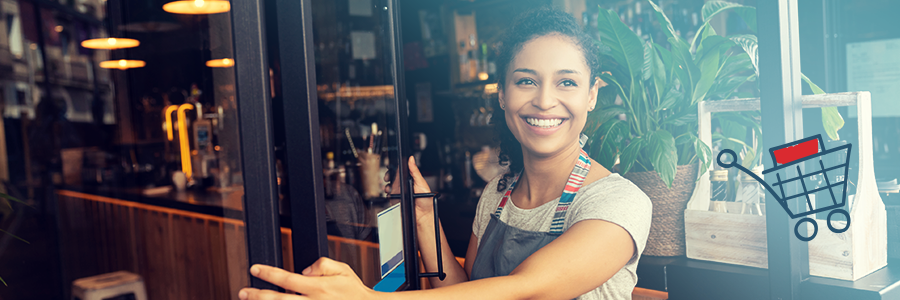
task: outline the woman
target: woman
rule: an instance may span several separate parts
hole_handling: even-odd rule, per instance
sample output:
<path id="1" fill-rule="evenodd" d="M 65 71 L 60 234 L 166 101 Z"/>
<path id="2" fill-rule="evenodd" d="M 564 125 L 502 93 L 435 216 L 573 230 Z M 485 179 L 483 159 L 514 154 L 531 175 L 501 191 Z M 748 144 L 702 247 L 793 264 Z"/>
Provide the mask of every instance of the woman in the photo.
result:
<path id="1" fill-rule="evenodd" d="M 646 195 L 630 182 L 617 174 L 613 174 L 588 157 L 581 147 L 587 138 L 581 134 L 590 111 L 596 108 L 598 90 L 603 82 L 598 79 L 598 53 L 592 40 L 567 13 L 549 10 L 538 10 L 523 14 L 505 37 L 498 62 L 499 78 L 499 112 L 494 114 L 501 141 L 501 161 L 508 163 L 509 171 L 488 183 L 479 202 L 464 266 L 457 264 L 441 231 L 445 280 L 430 279 L 434 289 L 393 293 L 379 293 L 366 288 L 346 264 L 322 258 L 298 275 L 275 268 L 258 265 L 251 267 L 251 274 L 287 289 L 300 292 L 304 296 L 290 295 L 249 288 L 242 290 L 239 296 L 243 299 L 527 299 L 629 299 L 636 282 L 636 266 L 646 241 L 651 219 L 651 204 Z M 419 247 L 426 270 L 433 273 L 437 268 L 433 223 L 430 199 L 417 199 L 416 213 Z M 429 189 L 411 157 L 409 163 L 416 193 L 428 193 Z"/>

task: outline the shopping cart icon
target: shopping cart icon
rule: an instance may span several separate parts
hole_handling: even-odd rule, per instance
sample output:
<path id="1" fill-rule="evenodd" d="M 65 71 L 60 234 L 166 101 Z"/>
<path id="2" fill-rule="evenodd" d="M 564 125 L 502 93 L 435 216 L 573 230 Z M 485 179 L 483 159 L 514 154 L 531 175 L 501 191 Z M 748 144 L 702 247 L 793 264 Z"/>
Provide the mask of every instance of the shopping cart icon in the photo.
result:
<path id="1" fill-rule="evenodd" d="M 771 193 L 792 219 L 804 217 L 795 224 L 794 233 L 802 241 L 809 241 L 816 237 L 818 229 L 817 221 L 807 216 L 830 210 L 827 216 L 827 226 L 832 232 L 841 233 L 850 227 L 850 217 L 848 211 L 842 208 L 845 204 L 847 197 L 847 178 L 851 148 L 852 144 L 846 144 L 826 150 L 821 135 L 815 135 L 810 137 L 769 149 L 775 166 L 762 172 L 769 181 L 765 180 L 738 163 L 735 151 L 728 149 L 722 150 L 717 157 L 718 164 L 724 168 L 734 167 L 755 179 Z M 832 224 L 832 218 L 836 212 L 845 216 L 846 222 L 844 228 L 835 228 Z M 800 225 L 807 222 L 813 224 L 813 230 L 809 237 L 802 236 L 799 232 Z M 785 189 L 784 184 L 799 181 L 802 188 L 798 191 L 793 193 Z M 814 169 L 807 174 L 801 168 L 800 162 L 807 162 L 807 170 Z M 788 177 L 788 172 L 796 170 L 797 176 Z M 729 163 L 724 161 L 726 155 L 731 156 Z M 791 210 L 798 207 L 806 207 L 795 211 Z M 802 206 L 798 202 L 805 202 Z M 811 169 L 809 163 L 813 164 Z"/>

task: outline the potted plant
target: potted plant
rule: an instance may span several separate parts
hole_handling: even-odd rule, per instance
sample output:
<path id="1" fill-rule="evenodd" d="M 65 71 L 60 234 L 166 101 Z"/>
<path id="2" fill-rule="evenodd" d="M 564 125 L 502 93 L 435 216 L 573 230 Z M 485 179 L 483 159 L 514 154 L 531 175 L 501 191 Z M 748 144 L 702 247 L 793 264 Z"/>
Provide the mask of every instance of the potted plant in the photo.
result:
<path id="1" fill-rule="evenodd" d="M 615 12 L 601 8 L 598 15 L 598 28 L 606 70 L 600 78 L 608 84 L 599 91 L 600 108 L 591 114 L 585 132 L 592 137 L 589 154 L 606 168 L 616 167 L 620 173 L 640 187 L 654 202 L 653 222 L 644 255 L 675 256 L 684 254 L 684 227 L 683 212 L 693 190 L 696 179 L 707 170 L 712 159 L 711 149 L 697 137 L 698 127 L 697 105 L 700 101 L 731 98 L 744 95 L 742 89 L 758 95 L 757 40 L 755 35 L 745 34 L 725 37 L 717 34 L 709 22 L 712 17 L 727 11 L 734 11 L 744 20 L 751 31 L 756 32 L 756 8 L 723 1 L 708 1 L 702 8 L 703 22 L 690 43 L 677 35 L 665 13 L 652 1 L 648 1 L 655 13 L 660 27 L 667 38 L 664 44 L 652 40 L 644 41 L 624 24 Z M 843 121 L 835 108 L 823 108 L 823 121 L 827 134 L 834 138 Z M 735 125 L 759 131 L 758 114 L 731 120 Z M 745 136 L 734 133 L 733 140 L 744 140 Z M 817 93 L 822 92 L 804 77 Z M 758 147 L 750 147 L 753 153 L 758 154 Z"/>
<path id="2" fill-rule="evenodd" d="M 14 209 L 11 202 L 15 202 L 26 206 L 30 205 L 20 200 L 5 193 L 0 192 L 0 220 L 4 220 L 8 219 L 13 218 Z M 8 236 L 21 241 L 27 244 L 31 244 L 28 241 L 4 229 L 0 229 L 0 234 L 4 234 Z M 8 284 L 0 276 L 0 283 L 6 286 Z"/>

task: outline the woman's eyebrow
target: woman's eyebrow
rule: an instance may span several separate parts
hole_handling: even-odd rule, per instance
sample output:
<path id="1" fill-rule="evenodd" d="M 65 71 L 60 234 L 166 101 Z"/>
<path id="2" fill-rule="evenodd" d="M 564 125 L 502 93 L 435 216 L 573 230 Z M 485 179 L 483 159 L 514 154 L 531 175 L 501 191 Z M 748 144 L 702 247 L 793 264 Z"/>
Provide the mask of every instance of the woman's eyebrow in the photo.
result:
<path id="1" fill-rule="evenodd" d="M 518 72 L 528 73 L 536 76 L 537 74 L 537 72 L 531 69 L 524 68 L 514 69 L 513 73 Z"/>
<path id="2" fill-rule="evenodd" d="M 564 74 L 579 74 L 581 73 L 575 70 L 567 69 L 563 69 L 556 72 L 557 75 Z"/>

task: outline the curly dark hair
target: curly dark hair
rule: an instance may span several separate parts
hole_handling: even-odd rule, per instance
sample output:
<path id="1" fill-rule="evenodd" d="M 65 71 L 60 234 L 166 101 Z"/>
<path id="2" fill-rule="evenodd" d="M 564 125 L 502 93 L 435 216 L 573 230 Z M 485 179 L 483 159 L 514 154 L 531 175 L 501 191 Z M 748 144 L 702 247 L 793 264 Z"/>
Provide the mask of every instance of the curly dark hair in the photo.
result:
<path id="1" fill-rule="evenodd" d="M 499 54 L 496 62 L 498 73 L 498 89 L 504 89 L 509 65 L 522 48 L 524 44 L 536 38 L 553 34 L 557 34 L 571 39 L 582 51 L 586 65 L 591 71 L 591 78 L 599 77 L 600 67 L 600 50 L 594 39 L 583 30 L 574 17 L 565 12 L 546 8 L 542 8 L 523 13 L 504 34 L 499 46 Z M 491 101 L 495 112 L 492 116 L 490 123 L 494 124 L 497 137 L 500 142 L 500 151 L 499 158 L 501 165 L 508 166 L 508 170 L 499 181 L 497 188 L 499 192 L 504 191 L 514 176 L 520 172 L 524 167 L 521 145 L 507 126 L 505 115 L 499 105 L 499 101 Z M 593 86 L 594 80 L 589 83 Z"/>

